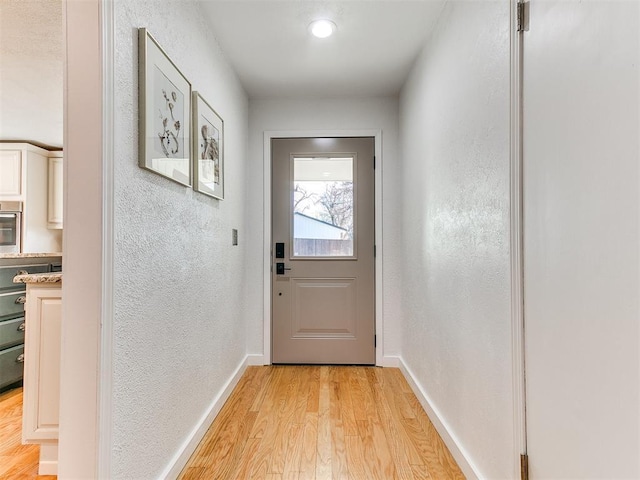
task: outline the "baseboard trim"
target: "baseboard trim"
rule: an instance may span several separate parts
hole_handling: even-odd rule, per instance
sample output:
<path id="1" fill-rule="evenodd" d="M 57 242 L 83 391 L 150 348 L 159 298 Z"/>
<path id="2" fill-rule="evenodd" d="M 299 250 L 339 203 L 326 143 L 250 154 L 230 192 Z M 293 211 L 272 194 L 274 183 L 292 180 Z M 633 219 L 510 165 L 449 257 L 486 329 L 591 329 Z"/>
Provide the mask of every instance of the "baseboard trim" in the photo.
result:
<path id="1" fill-rule="evenodd" d="M 57 440 L 53 441 L 44 441 L 39 444 L 40 451 L 39 458 L 39 464 L 38 475 L 58 475 L 59 444 Z"/>
<path id="2" fill-rule="evenodd" d="M 448 424 L 443 418 L 440 413 L 433 405 L 433 403 L 410 369 L 401 357 L 396 357 L 398 361 L 398 366 L 436 429 L 454 458 L 467 479 L 472 480 L 479 480 L 483 478 L 465 450 L 462 446 L 458 438 L 452 433 Z"/>
<path id="3" fill-rule="evenodd" d="M 401 366 L 401 358 L 398 356 L 387 355 L 383 356 L 382 361 L 378 366 L 390 368 L 400 368 Z"/>
<path id="4" fill-rule="evenodd" d="M 246 365 L 249 366 L 259 366 L 268 365 L 268 363 L 265 363 L 265 356 L 261 354 L 248 354 L 246 358 Z"/>
<path id="5" fill-rule="evenodd" d="M 58 460 L 54 461 L 40 461 L 39 464 L 38 475 L 48 476 L 51 475 L 58 475 Z"/>
<path id="6" fill-rule="evenodd" d="M 262 365 L 258 363 L 250 363 L 259 355 L 247 355 L 236 369 L 221 391 L 214 399 L 205 413 L 170 461 L 167 466 L 158 478 L 172 480 L 176 479 L 201 441 L 208 429 L 211 425 L 242 376 L 248 365 Z"/>

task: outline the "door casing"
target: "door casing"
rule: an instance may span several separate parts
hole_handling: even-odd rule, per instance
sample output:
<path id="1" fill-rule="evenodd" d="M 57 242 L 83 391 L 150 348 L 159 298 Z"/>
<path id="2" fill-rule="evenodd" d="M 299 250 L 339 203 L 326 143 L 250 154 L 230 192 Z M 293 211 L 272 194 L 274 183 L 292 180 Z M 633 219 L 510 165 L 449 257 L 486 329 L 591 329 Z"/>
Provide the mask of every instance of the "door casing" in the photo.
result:
<path id="1" fill-rule="evenodd" d="M 270 254 L 271 242 L 271 140 L 275 138 L 334 137 L 374 137 L 375 143 L 376 168 L 375 173 L 375 241 L 377 253 L 375 260 L 375 326 L 377 338 L 376 355 L 376 366 L 399 366 L 395 357 L 388 358 L 384 357 L 384 325 L 382 313 L 383 274 L 382 255 L 383 250 L 382 187 L 382 173 L 383 169 L 382 148 L 382 130 L 366 130 L 341 130 L 335 131 L 317 130 L 295 131 L 265 131 L 264 136 L 264 143 L 263 152 L 264 158 L 263 211 L 263 230 L 264 234 L 263 253 L 263 317 L 264 321 L 263 330 L 263 364 L 267 365 L 271 363 L 271 258 Z"/>

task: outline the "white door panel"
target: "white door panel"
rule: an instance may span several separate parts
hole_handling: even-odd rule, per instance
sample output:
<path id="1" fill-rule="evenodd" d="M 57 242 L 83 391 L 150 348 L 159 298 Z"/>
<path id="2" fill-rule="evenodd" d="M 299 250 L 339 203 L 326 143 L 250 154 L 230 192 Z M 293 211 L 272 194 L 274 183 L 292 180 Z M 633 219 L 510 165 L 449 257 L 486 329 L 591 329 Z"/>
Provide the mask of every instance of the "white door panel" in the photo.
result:
<path id="1" fill-rule="evenodd" d="M 640 126 L 639 122 L 640 4 L 635 1 L 530 1 L 530 30 L 524 33 L 524 73 L 523 82 L 525 311 L 528 451 L 531 479 L 640 479 L 639 312 L 639 260 L 638 251 Z"/>

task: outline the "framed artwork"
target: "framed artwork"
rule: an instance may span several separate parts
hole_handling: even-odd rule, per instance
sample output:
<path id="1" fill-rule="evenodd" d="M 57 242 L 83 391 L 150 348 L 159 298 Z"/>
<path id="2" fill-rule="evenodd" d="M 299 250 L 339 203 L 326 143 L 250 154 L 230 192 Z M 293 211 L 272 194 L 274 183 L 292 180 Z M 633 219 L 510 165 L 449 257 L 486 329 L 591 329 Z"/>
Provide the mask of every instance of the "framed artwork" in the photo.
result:
<path id="1" fill-rule="evenodd" d="M 194 134 L 193 149 L 195 157 L 194 166 L 194 189 L 199 192 L 221 200 L 224 198 L 224 123 L 222 119 L 215 111 L 202 97 L 198 92 L 193 92 L 193 118 Z"/>
<path id="2" fill-rule="evenodd" d="M 146 28 L 138 28 L 139 54 L 139 166 L 154 172 L 186 186 L 192 186 L 191 168 L 191 149 L 190 134 L 191 112 L 191 84 L 170 59 Z"/>

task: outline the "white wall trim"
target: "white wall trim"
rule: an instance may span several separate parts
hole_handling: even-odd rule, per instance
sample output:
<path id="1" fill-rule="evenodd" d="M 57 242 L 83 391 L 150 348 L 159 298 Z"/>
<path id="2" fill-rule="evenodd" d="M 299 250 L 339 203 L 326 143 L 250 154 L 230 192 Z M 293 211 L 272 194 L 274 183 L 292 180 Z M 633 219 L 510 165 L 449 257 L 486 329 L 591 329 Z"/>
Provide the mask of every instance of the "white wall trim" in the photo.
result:
<path id="1" fill-rule="evenodd" d="M 246 361 L 248 366 L 258 366 L 265 365 L 264 355 L 260 354 L 248 354 L 247 357 Z"/>
<path id="2" fill-rule="evenodd" d="M 213 400 L 210 405 L 164 469 L 159 478 L 172 480 L 177 478 L 198 446 L 202 439 L 245 372 L 248 365 L 257 365 L 251 362 L 257 356 L 251 355 L 247 355 L 240 363 L 229 379 L 218 394 Z"/>
<path id="3" fill-rule="evenodd" d="M 449 450 L 467 479 L 471 480 L 484 478 L 480 474 L 478 469 L 470 459 L 468 452 L 463 448 L 461 443 L 457 437 L 453 434 L 449 425 L 444 419 L 431 400 L 410 369 L 401 357 L 397 357 L 399 362 L 399 367 L 423 408 Z"/>
<path id="4" fill-rule="evenodd" d="M 103 90 L 102 95 L 103 132 L 102 225 L 103 232 L 102 237 L 102 302 L 98 394 L 98 435 L 97 442 L 98 454 L 97 479 L 111 479 L 113 382 L 112 372 L 113 360 L 113 248 L 114 220 L 113 216 L 114 192 L 114 57 L 115 28 L 113 0 L 102 0 L 101 6 Z"/>
<path id="5" fill-rule="evenodd" d="M 103 39 L 103 14 L 101 0 L 79 1 L 64 0 L 63 13 L 65 51 L 63 108 L 64 112 L 64 203 L 63 268 L 65 272 L 63 291 L 60 375 L 60 429 L 58 471 L 60 478 L 96 478 L 98 474 L 99 441 L 101 437 L 99 429 L 101 340 L 102 304 L 104 294 L 103 281 L 103 156 L 104 152 L 103 99 L 104 90 L 102 45 Z"/>
<path id="6" fill-rule="evenodd" d="M 517 31 L 517 7 L 519 0 L 510 0 L 510 48 L 511 52 L 510 71 L 510 242 L 512 358 L 513 405 L 514 445 L 514 478 L 520 478 L 520 454 L 527 454 L 526 413 L 526 379 L 525 366 L 524 303 L 523 254 L 523 215 L 522 126 L 522 34 Z"/>
<path id="7" fill-rule="evenodd" d="M 382 361 L 378 366 L 384 367 L 387 368 L 400 368 L 402 364 L 401 358 L 398 356 L 387 355 L 383 357 Z"/>
<path id="8" fill-rule="evenodd" d="M 263 254 L 263 283 L 264 287 L 263 304 L 263 336 L 264 340 L 263 351 L 264 364 L 271 364 L 271 140 L 275 138 L 334 137 L 374 137 L 376 162 L 375 179 L 375 242 L 377 250 L 377 255 L 375 259 L 375 311 L 375 326 L 377 338 L 376 359 L 376 365 L 382 365 L 384 361 L 384 325 L 382 312 L 383 284 L 383 254 L 382 177 L 384 164 L 382 150 L 382 131 L 374 129 L 346 130 L 264 131 L 263 155 L 264 179 L 263 190 L 264 194 L 263 201 L 263 231 L 264 235 Z"/>

